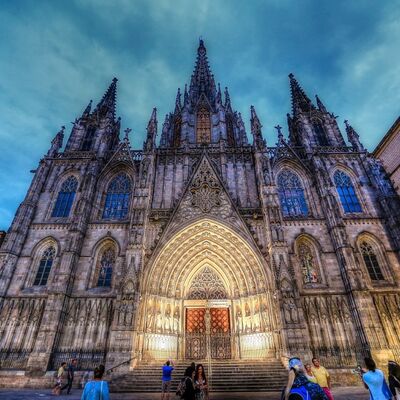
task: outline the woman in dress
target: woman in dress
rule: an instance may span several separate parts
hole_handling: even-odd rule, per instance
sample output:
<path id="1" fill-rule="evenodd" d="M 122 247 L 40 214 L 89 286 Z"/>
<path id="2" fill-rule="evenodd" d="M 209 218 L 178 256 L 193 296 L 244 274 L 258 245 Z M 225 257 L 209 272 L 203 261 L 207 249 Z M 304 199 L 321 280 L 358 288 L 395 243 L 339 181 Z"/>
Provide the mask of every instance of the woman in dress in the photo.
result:
<path id="1" fill-rule="evenodd" d="M 195 399 L 198 400 L 208 400 L 208 388 L 207 381 L 203 365 L 199 363 L 196 367 L 195 380 Z"/>
<path id="2" fill-rule="evenodd" d="M 389 387 L 393 396 L 395 400 L 400 400 L 400 365 L 397 363 L 393 361 L 389 361 L 388 364 L 388 370 L 389 374 L 388 379 L 389 383 Z"/>
<path id="3" fill-rule="evenodd" d="M 317 380 L 312 371 L 312 367 L 311 364 L 306 364 L 305 367 L 305 375 L 310 382 L 317 383 Z"/>
<path id="4" fill-rule="evenodd" d="M 362 379 L 366 388 L 370 390 L 370 400 L 387 400 L 392 399 L 392 395 L 388 386 L 385 379 L 384 375 L 382 371 L 376 368 L 376 365 L 373 359 L 367 356 L 364 360 L 366 368 L 369 371 L 362 374 Z"/>
<path id="5" fill-rule="evenodd" d="M 300 359 L 296 357 L 289 359 L 289 371 L 288 382 L 285 390 L 283 400 L 289 400 L 292 398 L 307 398 L 307 394 L 311 400 L 328 400 L 322 388 L 317 384 L 309 381 L 305 375 L 303 365 Z"/>
<path id="6" fill-rule="evenodd" d="M 104 366 L 100 366 L 95 368 L 94 373 L 94 379 L 86 383 L 84 390 L 81 397 L 81 400 L 110 400 L 108 382 L 102 380 L 104 372 Z"/>

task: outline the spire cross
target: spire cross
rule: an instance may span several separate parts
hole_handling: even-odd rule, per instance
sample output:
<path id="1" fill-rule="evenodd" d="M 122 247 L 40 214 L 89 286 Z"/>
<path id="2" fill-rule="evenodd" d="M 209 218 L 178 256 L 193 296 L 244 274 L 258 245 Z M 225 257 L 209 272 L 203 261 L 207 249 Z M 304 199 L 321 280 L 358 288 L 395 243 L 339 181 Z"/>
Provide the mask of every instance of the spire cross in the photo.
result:
<path id="1" fill-rule="evenodd" d="M 274 127 L 277 131 L 278 133 L 278 137 L 281 137 L 279 138 L 283 137 L 282 131 L 282 127 L 279 125 L 278 125 Z"/>
<path id="2" fill-rule="evenodd" d="M 124 130 L 125 134 L 125 138 L 126 140 L 130 139 L 128 137 L 129 133 L 133 130 L 131 128 L 127 128 Z"/>

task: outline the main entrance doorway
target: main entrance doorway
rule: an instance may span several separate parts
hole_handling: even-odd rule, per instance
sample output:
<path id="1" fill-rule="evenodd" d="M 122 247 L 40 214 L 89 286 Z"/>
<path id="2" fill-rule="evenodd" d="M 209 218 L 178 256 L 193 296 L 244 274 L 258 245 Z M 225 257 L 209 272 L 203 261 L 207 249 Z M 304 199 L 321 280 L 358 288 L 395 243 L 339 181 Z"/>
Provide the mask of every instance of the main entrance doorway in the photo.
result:
<path id="1" fill-rule="evenodd" d="M 229 311 L 228 307 L 210 307 L 204 308 L 186 308 L 185 339 L 185 358 L 196 360 L 209 358 L 214 359 L 230 359 L 232 355 L 231 328 Z"/>

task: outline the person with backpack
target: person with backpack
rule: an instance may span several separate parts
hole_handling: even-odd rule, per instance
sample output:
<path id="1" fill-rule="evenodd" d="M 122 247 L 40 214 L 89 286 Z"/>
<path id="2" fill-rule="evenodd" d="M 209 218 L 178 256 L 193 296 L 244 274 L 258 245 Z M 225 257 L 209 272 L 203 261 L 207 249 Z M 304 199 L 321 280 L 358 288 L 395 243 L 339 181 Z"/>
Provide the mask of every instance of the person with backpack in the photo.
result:
<path id="1" fill-rule="evenodd" d="M 195 372 L 192 367 L 187 367 L 185 371 L 184 377 L 181 380 L 178 386 L 176 393 L 176 395 L 185 400 L 195 400 L 195 391 L 194 380 Z"/>

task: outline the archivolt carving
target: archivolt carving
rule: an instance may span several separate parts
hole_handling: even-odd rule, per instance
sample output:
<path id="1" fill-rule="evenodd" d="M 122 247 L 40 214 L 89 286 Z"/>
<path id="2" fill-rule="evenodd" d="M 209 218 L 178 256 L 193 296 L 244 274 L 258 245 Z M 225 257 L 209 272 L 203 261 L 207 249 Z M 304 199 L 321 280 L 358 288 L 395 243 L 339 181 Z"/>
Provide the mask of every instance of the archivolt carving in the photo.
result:
<path id="1" fill-rule="evenodd" d="M 196 275 L 190 287 L 188 295 L 188 299 L 225 299 L 228 297 L 223 283 L 220 277 L 212 270 L 207 266 L 200 272 Z"/>
<path id="2" fill-rule="evenodd" d="M 271 280 L 267 273 L 270 269 L 264 267 L 253 249 L 237 234 L 229 228 L 215 221 L 208 219 L 202 219 L 179 232 L 167 243 L 158 255 L 154 262 L 146 272 L 143 281 L 143 291 L 154 294 L 181 297 L 185 294 L 183 289 L 192 281 L 194 275 L 207 264 L 216 270 L 222 278 L 228 291 L 228 296 L 244 296 L 265 291 L 271 284 Z"/>

